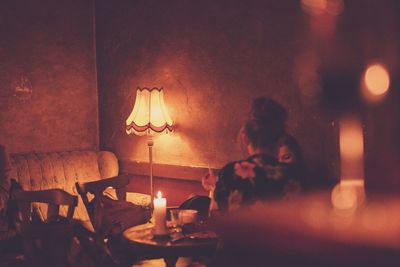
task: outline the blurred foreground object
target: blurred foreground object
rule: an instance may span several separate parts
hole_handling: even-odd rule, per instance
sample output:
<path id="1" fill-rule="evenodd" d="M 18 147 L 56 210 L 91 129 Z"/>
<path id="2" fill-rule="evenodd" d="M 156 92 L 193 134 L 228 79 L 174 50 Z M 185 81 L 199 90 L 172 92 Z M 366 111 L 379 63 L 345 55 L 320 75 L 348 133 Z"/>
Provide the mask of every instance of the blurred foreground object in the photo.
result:
<path id="1" fill-rule="evenodd" d="M 225 245 L 217 261 L 215 266 L 362 266 L 399 266 L 400 258 L 400 198 L 396 197 L 379 199 L 370 198 L 367 205 L 361 207 L 350 216 L 340 216 L 332 206 L 329 193 L 318 193 L 287 201 L 266 202 L 258 205 L 256 209 L 243 209 L 239 212 L 230 214 L 216 219 L 213 226 L 220 235 Z"/>
<path id="2" fill-rule="evenodd" d="M 356 179 L 352 180 L 348 179 L 347 180 L 343 180 L 333 188 L 331 195 L 332 204 L 334 208 L 338 215 L 345 216 L 351 216 L 356 212 L 357 208 L 361 207 L 364 203 L 365 199 L 365 193 L 364 180 L 360 179 Z"/>
<path id="3" fill-rule="evenodd" d="M 390 77 L 388 72 L 385 67 L 381 64 L 374 64 L 369 66 L 368 66 L 362 78 L 361 85 L 361 89 L 362 95 L 365 101 L 369 104 L 376 104 L 381 102 L 386 96 L 389 89 L 390 83 Z"/>
<path id="4" fill-rule="evenodd" d="M 361 73 L 359 70 L 340 68 L 331 68 L 329 69 L 321 70 L 322 98 L 322 108 L 335 116 L 339 116 L 343 114 L 354 113 L 360 112 L 362 108 L 362 103 L 359 90 Z"/>

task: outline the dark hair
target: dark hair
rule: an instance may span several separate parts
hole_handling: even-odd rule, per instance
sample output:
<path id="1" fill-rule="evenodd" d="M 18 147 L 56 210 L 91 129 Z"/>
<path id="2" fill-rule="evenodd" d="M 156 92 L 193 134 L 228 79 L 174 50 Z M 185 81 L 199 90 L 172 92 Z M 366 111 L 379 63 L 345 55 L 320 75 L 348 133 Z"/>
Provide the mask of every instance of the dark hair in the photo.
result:
<path id="1" fill-rule="evenodd" d="M 265 97 L 254 98 L 250 111 L 241 131 L 248 139 L 251 144 L 255 147 L 259 147 L 270 150 L 274 150 L 280 137 L 285 133 L 286 123 L 288 115 L 286 109 L 281 105 L 272 99 Z"/>

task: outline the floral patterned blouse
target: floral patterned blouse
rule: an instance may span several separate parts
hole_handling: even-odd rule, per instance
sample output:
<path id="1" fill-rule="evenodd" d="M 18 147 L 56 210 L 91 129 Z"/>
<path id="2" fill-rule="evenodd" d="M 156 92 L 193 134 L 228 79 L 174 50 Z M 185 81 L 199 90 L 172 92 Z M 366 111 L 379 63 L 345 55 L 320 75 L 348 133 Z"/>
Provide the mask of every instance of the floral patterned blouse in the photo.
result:
<path id="1" fill-rule="evenodd" d="M 301 188 L 303 174 L 297 164 L 292 164 L 278 163 L 276 159 L 270 156 L 263 154 L 260 154 L 249 157 L 248 159 L 229 163 L 220 170 L 218 177 L 214 197 L 221 211 L 232 211 L 244 204 L 251 204 L 259 200 L 281 198 L 291 191 L 299 191 Z"/>

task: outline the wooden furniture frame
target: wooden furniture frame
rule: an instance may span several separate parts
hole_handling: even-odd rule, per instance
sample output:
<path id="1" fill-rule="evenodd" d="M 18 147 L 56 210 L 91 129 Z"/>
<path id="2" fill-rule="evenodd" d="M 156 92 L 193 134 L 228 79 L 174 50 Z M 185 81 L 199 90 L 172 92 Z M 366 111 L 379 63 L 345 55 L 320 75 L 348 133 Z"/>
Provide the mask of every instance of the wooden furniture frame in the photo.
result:
<path id="1" fill-rule="evenodd" d="M 29 266 L 68 266 L 67 259 L 67 254 L 73 235 L 72 217 L 77 203 L 77 197 L 70 194 L 60 189 L 54 189 L 38 191 L 26 191 L 19 189 L 12 191 L 12 198 L 16 201 L 18 209 L 17 231 L 22 237 L 24 250 Z M 43 203 L 48 204 L 47 215 L 46 222 L 35 220 L 35 215 L 32 211 L 32 203 Z M 60 205 L 68 205 L 67 217 L 61 217 L 59 214 Z"/>
<path id="2" fill-rule="evenodd" d="M 136 255 L 131 251 L 126 251 L 123 246 L 120 245 L 118 241 L 112 240 L 108 240 L 105 236 L 101 234 L 97 226 L 95 225 L 94 210 L 89 200 L 88 195 L 90 193 L 96 197 L 100 197 L 106 188 L 110 187 L 114 188 L 116 191 L 117 198 L 121 200 L 126 200 L 126 187 L 129 183 L 129 175 L 121 175 L 115 177 L 84 183 L 76 183 L 76 188 L 79 195 L 80 195 L 88 213 L 90 220 L 93 226 L 94 232 L 89 231 L 81 228 L 79 230 L 79 238 L 86 248 L 89 253 L 96 262 L 96 266 L 131 266 L 136 260 Z"/>

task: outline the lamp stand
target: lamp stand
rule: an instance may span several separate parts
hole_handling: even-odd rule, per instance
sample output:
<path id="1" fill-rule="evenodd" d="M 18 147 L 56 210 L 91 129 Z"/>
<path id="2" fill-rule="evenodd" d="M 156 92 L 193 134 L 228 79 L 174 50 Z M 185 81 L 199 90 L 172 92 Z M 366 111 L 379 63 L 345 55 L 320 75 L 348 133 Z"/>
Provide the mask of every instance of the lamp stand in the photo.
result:
<path id="1" fill-rule="evenodd" d="M 153 186 L 153 165 L 152 152 L 152 148 L 154 144 L 154 142 L 152 136 L 149 136 L 147 143 L 149 151 L 149 165 L 150 183 L 150 197 L 151 195 L 150 204 L 153 209 L 153 201 L 154 197 Z"/>

